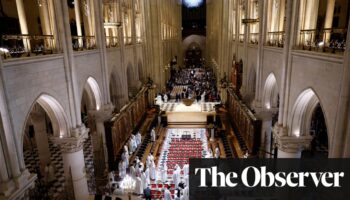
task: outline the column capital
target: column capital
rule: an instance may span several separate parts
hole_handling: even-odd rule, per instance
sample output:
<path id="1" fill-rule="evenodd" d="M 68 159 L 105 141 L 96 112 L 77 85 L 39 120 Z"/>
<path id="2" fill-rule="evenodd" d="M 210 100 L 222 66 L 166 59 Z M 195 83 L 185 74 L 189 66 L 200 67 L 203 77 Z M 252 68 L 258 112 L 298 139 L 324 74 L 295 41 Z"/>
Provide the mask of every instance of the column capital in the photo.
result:
<path id="1" fill-rule="evenodd" d="M 287 128 L 284 127 L 282 128 L 277 129 L 278 125 L 276 125 L 273 130 L 273 137 L 276 145 L 279 150 L 289 153 L 294 153 L 299 152 L 304 149 L 309 147 L 310 144 L 313 138 L 312 136 L 299 136 L 301 137 L 289 136 L 284 133 L 287 132 Z"/>
<path id="2" fill-rule="evenodd" d="M 80 127 L 78 127 L 71 130 L 71 137 L 65 137 L 61 138 L 57 137 L 52 137 L 50 138 L 52 142 L 60 146 L 63 153 L 71 153 L 79 151 L 83 148 L 83 144 L 85 140 L 88 136 L 89 129 L 83 125 Z"/>
<path id="3" fill-rule="evenodd" d="M 89 115 L 90 113 L 97 121 L 101 121 L 103 122 L 107 120 L 112 117 L 112 112 L 113 114 L 114 108 L 115 108 L 113 104 L 109 103 L 104 105 L 98 110 L 93 110 L 89 111 Z"/>

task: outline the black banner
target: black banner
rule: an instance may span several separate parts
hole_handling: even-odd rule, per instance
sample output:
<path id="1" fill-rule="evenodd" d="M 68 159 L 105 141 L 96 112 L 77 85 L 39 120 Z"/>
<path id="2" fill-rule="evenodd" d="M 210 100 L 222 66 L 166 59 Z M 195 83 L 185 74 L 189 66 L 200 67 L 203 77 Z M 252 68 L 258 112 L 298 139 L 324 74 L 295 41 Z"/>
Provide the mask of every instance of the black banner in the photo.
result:
<path id="1" fill-rule="evenodd" d="M 233 199 L 238 200 L 254 199 L 259 200 L 277 200 L 281 199 L 285 200 L 289 199 L 306 200 L 343 200 L 350 199 L 350 159 L 190 159 L 190 168 L 189 187 L 191 200 L 201 199 L 229 200 Z"/>

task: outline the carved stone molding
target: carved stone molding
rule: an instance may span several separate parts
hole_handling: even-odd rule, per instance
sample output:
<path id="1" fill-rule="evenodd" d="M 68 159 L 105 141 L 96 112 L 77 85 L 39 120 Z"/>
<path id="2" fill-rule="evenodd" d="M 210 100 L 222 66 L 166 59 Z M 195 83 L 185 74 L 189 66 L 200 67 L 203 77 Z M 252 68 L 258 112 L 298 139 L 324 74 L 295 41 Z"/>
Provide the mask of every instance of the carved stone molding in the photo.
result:
<path id="1" fill-rule="evenodd" d="M 101 109 L 97 110 L 93 110 L 88 112 L 98 121 L 103 122 L 111 118 L 112 117 L 113 109 L 114 111 L 114 106 L 111 104 L 106 104 L 101 107 Z"/>
<path id="2" fill-rule="evenodd" d="M 309 147 L 311 142 L 313 138 L 312 136 L 303 136 L 299 137 L 293 136 L 289 136 L 286 134 L 287 130 L 284 126 L 282 128 L 278 125 L 276 125 L 273 130 L 273 139 L 274 137 L 275 144 L 279 150 L 289 153 L 294 153 L 299 152 L 304 149 Z"/>
<path id="3" fill-rule="evenodd" d="M 63 153 L 73 153 L 82 150 L 84 141 L 88 136 L 89 129 L 83 125 L 80 127 L 76 128 L 71 131 L 72 132 L 71 137 L 62 137 L 64 138 L 56 137 L 52 137 L 50 138 L 53 143 L 59 145 Z"/>

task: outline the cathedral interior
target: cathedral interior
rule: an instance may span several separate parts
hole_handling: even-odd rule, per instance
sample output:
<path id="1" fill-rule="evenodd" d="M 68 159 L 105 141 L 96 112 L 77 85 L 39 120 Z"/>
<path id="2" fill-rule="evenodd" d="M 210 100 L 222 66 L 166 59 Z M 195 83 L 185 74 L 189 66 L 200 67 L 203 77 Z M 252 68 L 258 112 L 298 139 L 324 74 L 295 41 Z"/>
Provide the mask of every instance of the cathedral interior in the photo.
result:
<path id="1" fill-rule="evenodd" d="M 189 158 L 267 158 L 271 159 L 284 158 L 317 159 L 350 157 L 350 49 L 346 42 L 350 39 L 350 1 L 346 0 L 61 0 L 0 0 L 0 200 L 19 199 L 85 200 L 89 199 L 189 199 L 188 170 Z M 151 198 L 146 193 L 147 186 L 150 191 Z"/>

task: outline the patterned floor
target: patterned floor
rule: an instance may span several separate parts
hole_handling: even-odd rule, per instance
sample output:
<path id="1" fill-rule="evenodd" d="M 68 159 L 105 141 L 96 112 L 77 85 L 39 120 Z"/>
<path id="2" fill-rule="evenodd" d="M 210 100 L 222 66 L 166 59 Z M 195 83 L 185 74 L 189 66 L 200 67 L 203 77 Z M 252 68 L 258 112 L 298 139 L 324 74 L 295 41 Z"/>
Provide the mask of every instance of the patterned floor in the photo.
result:
<path id="1" fill-rule="evenodd" d="M 51 156 L 51 161 L 54 167 L 56 180 L 54 182 L 53 186 L 49 189 L 48 194 L 53 199 L 57 199 L 65 190 L 65 183 L 63 163 L 61 152 L 60 148 L 49 141 L 49 145 Z M 83 149 L 88 182 L 89 192 L 90 194 L 94 194 L 96 190 L 95 181 L 94 171 L 93 154 L 92 149 L 91 138 L 89 137 L 84 143 L 84 149 Z M 39 160 L 38 153 L 37 149 L 35 145 L 33 145 L 33 149 L 25 150 L 24 153 L 24 158 L 26 166 L 31 173 L 36 173 L 36 168 L 39 167 Z"/>

